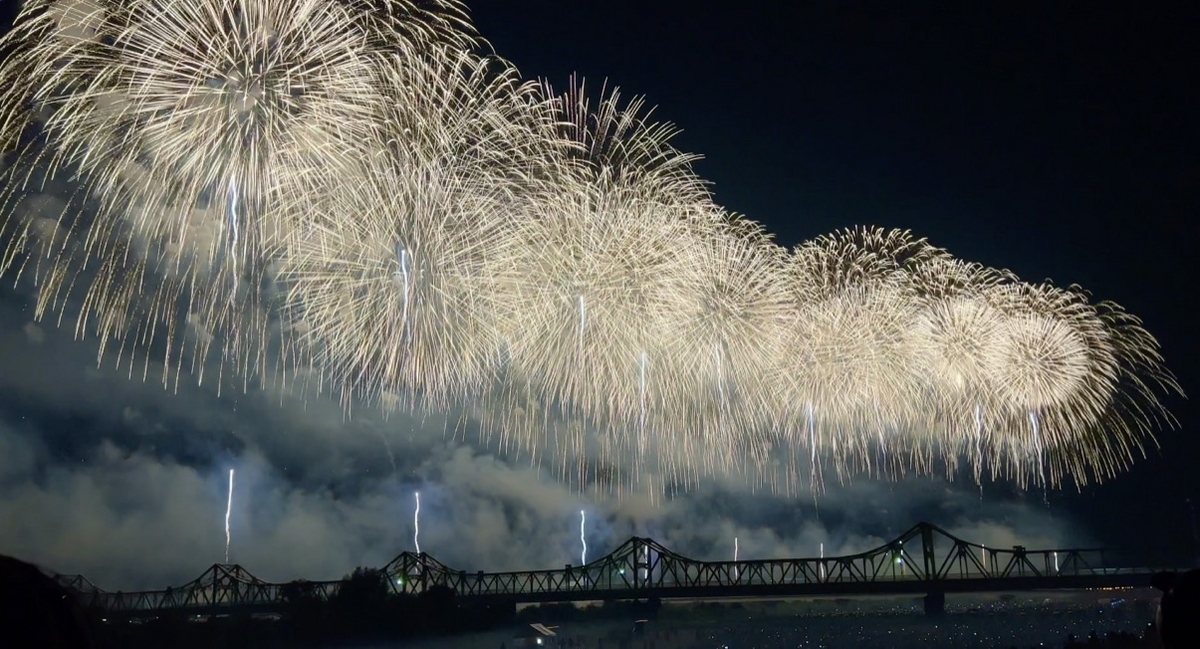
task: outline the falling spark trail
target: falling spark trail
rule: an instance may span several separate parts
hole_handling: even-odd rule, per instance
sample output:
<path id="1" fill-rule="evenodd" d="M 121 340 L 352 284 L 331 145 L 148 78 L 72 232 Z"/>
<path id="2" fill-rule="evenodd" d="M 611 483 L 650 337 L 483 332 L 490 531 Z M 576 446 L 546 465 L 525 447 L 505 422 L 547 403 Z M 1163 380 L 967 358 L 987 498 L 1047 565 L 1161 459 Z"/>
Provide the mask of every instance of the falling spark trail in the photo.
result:
<path id="1" fill-rule="evenodd" d="M 402 281 L 403 299 L 402 325 L 405 329 L 406 337 L 411 334 L 411 329 L 409 326 L 409 313 L 411 282 L 411 256 L 408 250 L 403 244 L 398 242 L 395 249 L 398 267 L 395 276 Z"/>
<path id="2" fill-rule="evenodd" d="M 230 548 L 231 540 L 230 521 L 232 502 L 232 496 L 234 485 L 234 480 L 235 470 L 230 468 L 229 475 L 229 482 L 227 496 L 227 507 L 225 515 L 225 532 L 226 536 L 225 555 L 225 563 L 228 564 L 230 560 Z"/>
<path id="3" fill-rule="evenodd" d="M 642 351 L 640 356 L 639 367 L 639 392 L 640 408 L 639 431 L 639 451 L 645 453 L 646 433 L 647 405 L 646 397 L 647 383 L 646 377 L 648 357 L 647 352 Z"/>
<path id="4" fill-rule="evenodd" d="M 821 558 L 820 569 L 820 579 L 823 581 L 825 578 L 824 549 L 824 545 L 822 541 L 819 546 L 820 560 Z"/>
<path id="5" fill-rule="evenodd" d="M 421 553 L 419 542 L 419 526 L 420 504 L 420 496 L 419 492 L 414 492 L 416 505 L 414 515 L 414 544 L 417 554 L 420 555 Z"/>
<path id="6" fill-rule="evenodd" d="M 578 339 L 577 348 L 580 359 L 583 357 L 583 342 L 587 316 L 586 311 L 585 299 L 583 295 L 578 295 L 578 302 L 579 318 Z"/>
<path id="7" fill-rule="evenodd" d="M 721 403 L 720 404 L 723 409 L 725 401 L 725 392 L 723 368 L 723 361 L 720 343 L 714 344 L 714 355 L 717 367 L 717 381 L 718 395 Z"/>
<path id="8" fill-rule="evenodd" d="M 873 403 L 873 405 L 878 423 L 879 421 L 878 438 L 882 454 L 886 456 L 887 450 L 886 442 L 884 433 L 886 426 L 886 422 L 879 408 L 878 400 L 876 399 Z"/>
<path id="9" fill-rule="evenodd" d="M 643 546 L 643 565 L 645 566 L 643 569 L 643 582 L 647 581 L 649 577 L 649 546 Z"/>
<path id="10" fill-rule="evenodd" d="M 585 531 L 586 515 L 584 510 L 580 510 L 581 519 L 580 524 L 580 538 L 582 546 L 581 557 L 581 565 L 586 565 L 587 561 L 586 557 L 587 555 L 587 545 L 585 535 Z"/>
<path id="11" fill-rule="evenodd" d="M 739 550 L 738 541 L 738 537 L 735 536 L 734 541 L 734 563 L 738 562 L 738 554 Z M 735 565 L 734 570 L 735 579 L 737 579 L 740 573 L 740 569 Z"/>
<path id="12" fill-rule="evenodd" d="M 234 180 L 230 179 L 227 194 L 230 235 L 230 248 L 229 257 L 232 265 L 233 293 L 231 297 L 231 301 L 236 297 L 238 286 L 238 278 L 237 261 L 239 256 L 238 245 L 239 236 L 237 223 L 238 219 L 237 207 L 239 198 L 236 184 Z"/>
<path id="13" fill-rule="evenodd" d="M 807 405 L 807 425 L 809 434 L 810 448 L 810 485 L 815 501 L 817 491 L 818 477 L 817 454 L 815 438 L 815 421 L 813 404 L 810 401 Z"/>
<path id="14" fill-rule="evenodd" d="M 1059 559 L 1058 552 L 1054 550 L 1053 554 L 1054 568 L 1055 574 L 1059 573 L 1060 569 L 1059 564 Z"/>
<path id="15" fill-rule="evenodd" d="M 1044 448 L 1042 442 L 1040 432 L 1040 421 L 1035 411 L 1029 410 L 1029 419 L 1032 426 L 1035 449 L 1037 454 L 1038 467 L 1045 504 L 1049 505 L 1048 498 L 1048 485 L 1046 481 L 1045 470 Z"/>
<path id="16" fill-rule="evenodd" d="M 980 489 L 980 493 L 982 498 L 983 487 L 981 477 L 983 459 L 981 449 L 981 440 L 983 432 L 983 423 L 981 406 L 978 403 L 975 408 L 974 415 L 976 427 L 975 436 L 975 465 L 974 469 L 975 479 Z"/>

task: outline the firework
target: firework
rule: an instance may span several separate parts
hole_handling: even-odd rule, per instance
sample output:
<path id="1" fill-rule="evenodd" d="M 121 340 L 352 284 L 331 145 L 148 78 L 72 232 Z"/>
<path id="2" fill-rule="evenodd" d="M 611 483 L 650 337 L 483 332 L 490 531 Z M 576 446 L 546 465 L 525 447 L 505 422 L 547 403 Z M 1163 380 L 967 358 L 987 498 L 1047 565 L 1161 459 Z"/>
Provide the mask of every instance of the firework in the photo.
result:
<path id="1" fill-rule="evenodd" d="M 319 180 L 362 174 L 361 163 L 385 145 L 378 127 L 383 100 L 376 77 L 382 49 L 414 48 L 425 38 L 453 39 L 457 5 L 439 5 L 419 15 L 408 3 L 388 2 L 380 14 L 363 2 L 316 0 L 288 3 L 259 0 L 203 0 L 196 2 L 90 0 L 28 3 L 5 44 L 20 51 L 0 66 L 0 80 L 13 91 L 14 102 L 4 105 L 2 140 L 28 162 L 53 174 L 77 176 L 88 204 L 60 215 L 60 230 L 73 239 L 71 250 L 37 264 L 38 315 L 61 307 L 73 286 L 83 294 L 79 328 L 90 324 L 102 339 L 130 340 L 145 347 L 155 335 L 166 331 L 168 368 L 175 354 L 177 320 L 190 323 L 201 359 L 215 335 L 224 336 L 230 354 L 249 357 L 262 335 L 261 317 L 245 315 L 260 310 L 260 292 L 268 267 L 267 251 L 296 230 L 279 203 L 299 202 L 316 190 Z M 34 128 L 50 145 L 35 148 L 23 134 Z M 16 176 L 9 190 L 17 194 L 29 188 L 28 178 Z M 10 239 L 24 247 L 25 236 Z"/>
<path id="2" fill-rule="evenodd" d="M 351 385 L 359 395 L 371 400 L 385 393 L 409 395 L 443 405 L 480 391 L 494 377 L 502 344 L 495 322 L 496 306 L 508 296 L 489 299 L 495 289 L 486 268 L 500 264 L 512 231 L 513 197 L 523 191 L 520 169 L 534 165 L 552 146 L 549 104 L 541 103 L 534 86 L 521 83 L 511 68 L 495 60 L 448 52 L 422 61 L 393 61 L 384 72 L 391 92 L 407 92 L 407 101 L 389 107 L 383 125 L 390 147 L 372 160 L 370 181 L 315 197 L 309 204 L 310 221 L 282 254 L 278 273 L 286 288 L 286 309 L 292 321 L 303 322 L 304 343 L 339 385 Z"/>
<path id="3" fill-rule="evenodd" d="M 664 404 L 664 418 L 689 432 L 680 439 L 682 456 L 703 457 L 713 470 L 724 472 L 743 460 L 748 445 L 761 445 L 763 432 L 771 428 L 770 406 L 775 388 L 770 370 L 785 350 L 783 333 L 792 325 L 792 305 L 784 275 L 785 251 L 774 244 L 758 225 L 733 216 L 720 228 L 708 233 L 695 248 L 695 271 L 685 278 L 686 302 L 666 338 L 660 364 L 672 387 L 670 399 Z"/>
<path id="4" fill-rule="evenodd" d="M 652 122 L 643 102 L 601 89 L 595 99 L 575 80 L 566 94 L 523 81 L 508 63 L 475 52 L 478 42 L 457 1 L 270 0 L 33 0 L 3 42 L 0 82 L 13 89 L 0 112 L 0 144 L 18 160 L 5 180 L 0 271 L 30 276 L 38 287 L 36 317 L 75 315 L 76 333 L 94 332 L 135 370 L 132 350 L 147 350 L 139 375 L 161 361 L 164 383 L 190 369 L 201 375 L 211 352 L 240 376 L 266 375 L 272 363 L 338 391 L 347 405 L 362 400 L 387 408 L 460 408 L 480 413 L 482 434 L 600 485 L 692 485 L 713 474 L 745 472 L 785 493 L 821 485 L 825 457 L 840 476 L 862 470 L 889 475 L 969 464 L 977 481 L 988 475 L 1046 487 L 1109 477 L 1126 467 L 1169 419 L 1157 395 L 1178 390 L 1149 333 L 1119 306 L 960 260 L 905 231 L 860 228 L 829 234 L 786 252 L 753 222 L 725 214 L 690 167 L 696 157 L 673 148 L 674 126 Z M 28 194 L 68 180 L 65 202 Z"/>
<path id="5" fill-rule="evenodd" d="M 1126 468 L 1152 439 L 1149 425 L 1153 422 L 1172 423 L 1154 395 L 1156 390 L 1178 390 L 1173 378 L 1162 370 L 1155 344 L 1137 322 L 1112 303 L 1091 304 L 1087 295 L 1074 287 L 1064 290 L 1047 285 L 1014 284 L 998 286 L 988 296 L 992 305 L 1004 315 L 989 348 L 995 373 L 992 412 L 983 417 L 992 449 L 990 456 L 998 466 L 992 471 L 1023 479 L 1028 474 L 1043 486 L 1060 484 L 1067 474 L 1080 484 L 1112 476 Z"/>
<path id="6" fill-rule="evenodd" d="M 886 447 L 904 439 L 910 428 L 910 414 L 920 406 L 923 351 L 922 339 L 913 335 L 916 295 L 904 266 L 929 255 L 929 247 L 901 232 L 858 229 L 821 237 L 798 248 L 789 259 L 787 270 L 793 313 L 785 335 L 786 352 L 780 356 L 776 372 L 780 384 L 778 408 L 783 434 L 799 447 L 807 447 L 811 483 L 821 482 L 820 457 L 832 453 L 840 471 L 846 457 L 862 459 L 867 442 Z"/>
<path id="7" fill-rule="evenodd" d="M 604 430 L 602 443 L 613 453 L 629 450 L 645 458 L 651 444 L 669 433 L 655 432 L 655 419 L 674 390 L 664 343 L 699 297 L 691 290 L 702 259 L 698 249 L 716 224 L 710 204 L 688 165 L 690 157 L 674 151 L 666 140 L 674 133 L 669 127 L 647 123 L 639 100 L 622 106 L 619 93 L 603 94 L 594 113 L 581 87 L 562 98 L 566 135 L 576 146 L 566 150 L 566 159 L 544 172 L 548 180 L 523 197 L 503 265 L 491 268 L 487 273 L 496 286 L 499 331 L 506 351 L 507 376 L 530 387 L 541 407 L 560 416 L 577 417 Z"/>

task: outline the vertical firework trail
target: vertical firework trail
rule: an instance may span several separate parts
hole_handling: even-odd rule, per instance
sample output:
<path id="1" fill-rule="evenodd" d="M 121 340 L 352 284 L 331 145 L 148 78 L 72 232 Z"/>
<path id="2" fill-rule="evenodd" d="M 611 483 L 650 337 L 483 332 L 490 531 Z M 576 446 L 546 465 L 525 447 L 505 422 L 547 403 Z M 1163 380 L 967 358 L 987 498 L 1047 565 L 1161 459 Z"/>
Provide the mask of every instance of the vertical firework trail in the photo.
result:
<path id="1" fill-rule="evenodd" d="M 639 397 L 640 407 L 639 430 L 639 452 L 644 455 L 646 442 L 646 430 L 647 408 L 646 396 L 647 382 L 647 376 L 646 378 L 648 358 L 647 352 L 642 351 L 639 360 Z"/>
<path id="2" fill-rule="evenodd" d="M 648 581 L 649 577 L 650 570 L 650 566 L 649 547 L 644 545 L 643 548 L 643 582 Z"/>
<path id="3" fill-rule="evenodd" d="M 578 341 L 577 348 L 579 357 L 582 362 L 583 356 L 583 349 L 584 333 L 586 325 L 586 310 L 585 299 L 583 295 L 579 295 L 578 298 L 579 325 L 578 330 Z"/>
<path id="4" fill-rule="evenodd" d="M 824 550 L 824 545 L 822 541 L 819 546 L 819 556 L 821 560 L 820 567 L 820 578 L 823 582 L 825 578 L 825 566 L 824 559 L 825 555 Z"/>
<path id="5" fill-rule="evenodd" d="M 232 267 L 233 290 L 230 298 L 231 302 L 236 299 L 238 284 L 238 278 L 237 261 L 239 256 L 238 245 L 239 234 L 238 229 L 238 192 L 236 181 L 231 178 L 229 182 L 227 194 L 230 236 L 230 246 L 229 257 Z"/>
<path id="6" fill-rule="evenodd" d="M 723 408 L 725 401 L 725 393 L 723 365 L 723 361 L 720 343 L 714 343 L 714 358 L 716 363 L 717 381 L 718 396 L 721 408 Z"/>
<path id="7" fill-rule="evenodd" d="M 225 514 L 225 533 L 226 537 L 225 552 L 225 563 L 228 564 L 230 560 L 230 551 L 231 539 L 230 522 L 232 503 L 232 496 L 234 484 L 235 469 L 229 469 L 229 480 L 227 496 L 227 508 Z"/>
<path id="8" fill-rule="evenodd" d="M 587 565 L 587 545 L 585 535 L 585 531 L 586 515 L 584 510 L 580 510 L 580 514 L 581 518 L 580 523 L 580 540 L 582 545 L 581 556 L 581 565 Z"/>
<path id="9" fill-rule="evenodd" d="M 974 473 L 975 481 L 979 486 L 981 499 L 983 495 L 983 487 L 981 478 L 983 461 L 981 447 L 981 442 L 983 434 L 983 424 L 982 409 L 981 405 L 977 404 L 974 413 L 976 427 L 975 434 L 975 462 Z"/>
<path id="10" fill-rule="evenodd" d="M 395 276 L 402 284 L 403 299 L 401 324 L 403 328 L 406 342 L 411 340 L 411 328 L 409 324 L 409 315 L 411 284 L 411 256 L 406 246 L 398 242 L 395 247 L 397 266 Z"/>
<path id="11" fill-rule="evenodd" d="M 1049 486 L 1046 480 L 1044 454 L 1044 447 L 1041 439 L 1040 428 L 1040 421 L 1038 415 L 1034 410 L 1030 410 L 1028 414 L 1032 426 L 1034 446 L 1037 457 L 1038 469 L 1038 473 L 1040 480 L 1040 485 L 1043 489 L 1044 503 L 1049 506 L 1048 497 L 1048 492 Z"/>
<path id="12" fill-rule="evenodd" d="M 735 536 L 734 541 L 734 555 L 733 559 L 736 565 L 738 561 L 739 548 L 738 543 L 738 537 Z M 735 564 L 734 571 L 734 576 L 736 580 L 739 575 L 740 571 Z"/>
<path id="13" fill-rule="evenodd" d="M 414 492 L 416 507 L 415 505 L 414 520 L 414 545 L 417 554 L 420 555 L 421 553 L 419 542 L 419 534 L 420 496 L 419 492 Z"/>
<path id="14" fill-rule="evenodd" d="M 809 435 L 810 449 L 810 486 L 815 502 L 819 477 L 818 474 L 817 451 L 815 436 L 815 421 L 814 408 L 811 400 L 807 405 L 807 426 Z"/>

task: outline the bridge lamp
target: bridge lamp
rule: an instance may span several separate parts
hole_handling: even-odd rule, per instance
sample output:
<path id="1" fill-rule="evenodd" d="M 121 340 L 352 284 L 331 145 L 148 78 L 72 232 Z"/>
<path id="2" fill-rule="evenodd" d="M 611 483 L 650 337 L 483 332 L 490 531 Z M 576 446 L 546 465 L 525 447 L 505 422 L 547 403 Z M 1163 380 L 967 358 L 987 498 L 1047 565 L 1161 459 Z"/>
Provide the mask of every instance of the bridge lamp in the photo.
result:
<path id="1" fill-rule="evenodd" d="M 399 585 L 403 585 L 403 583 L 404 583 L 402 578 L 397 578 L 396 580 L 396 584 Z"/>

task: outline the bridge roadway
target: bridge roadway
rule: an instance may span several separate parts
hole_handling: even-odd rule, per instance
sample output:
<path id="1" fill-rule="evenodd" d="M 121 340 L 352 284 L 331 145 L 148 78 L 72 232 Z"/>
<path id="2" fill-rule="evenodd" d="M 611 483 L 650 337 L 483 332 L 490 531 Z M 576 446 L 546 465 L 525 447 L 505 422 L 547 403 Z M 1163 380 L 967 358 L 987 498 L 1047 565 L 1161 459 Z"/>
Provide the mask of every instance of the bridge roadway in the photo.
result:
<path id="1" fill-rule="evenodd" d="M 609 554 L 583 566 L 567 566 L 558 570 L 488 573 L 453 570 L 426 554 L 402 553 L 381 570 L 395 595 L 419 595 L 437 587 L 453 590 L 459 599 L 485 603 L 523 603 L 646 599 L 926 594 L 940 599 L 946 593 L 1147 587 L 1154 572 L 1173 569 L 1130 553 L 1104 549 L 1029 550 L 1020 546 L 1002 549 L 964 541 L 932 525 L 922 522 L 884 546 L 858 554 L 838 557 L 706 562 L 684 557 L 650 539 L 633 537 Z M 103 591 L 81 577 L 58 576 L 90 606 L 118 618 L 151 617 L 169 612 L 204 615 L 238 612 L 261 613 L 281 611 L 288 597 L 301 593 L 321 599 L 334 598 L 342 582 L 269 583 L 256 578 L 239 566 L 216 564 L 195 580 L 178 588 L 128 593 Z"/>

